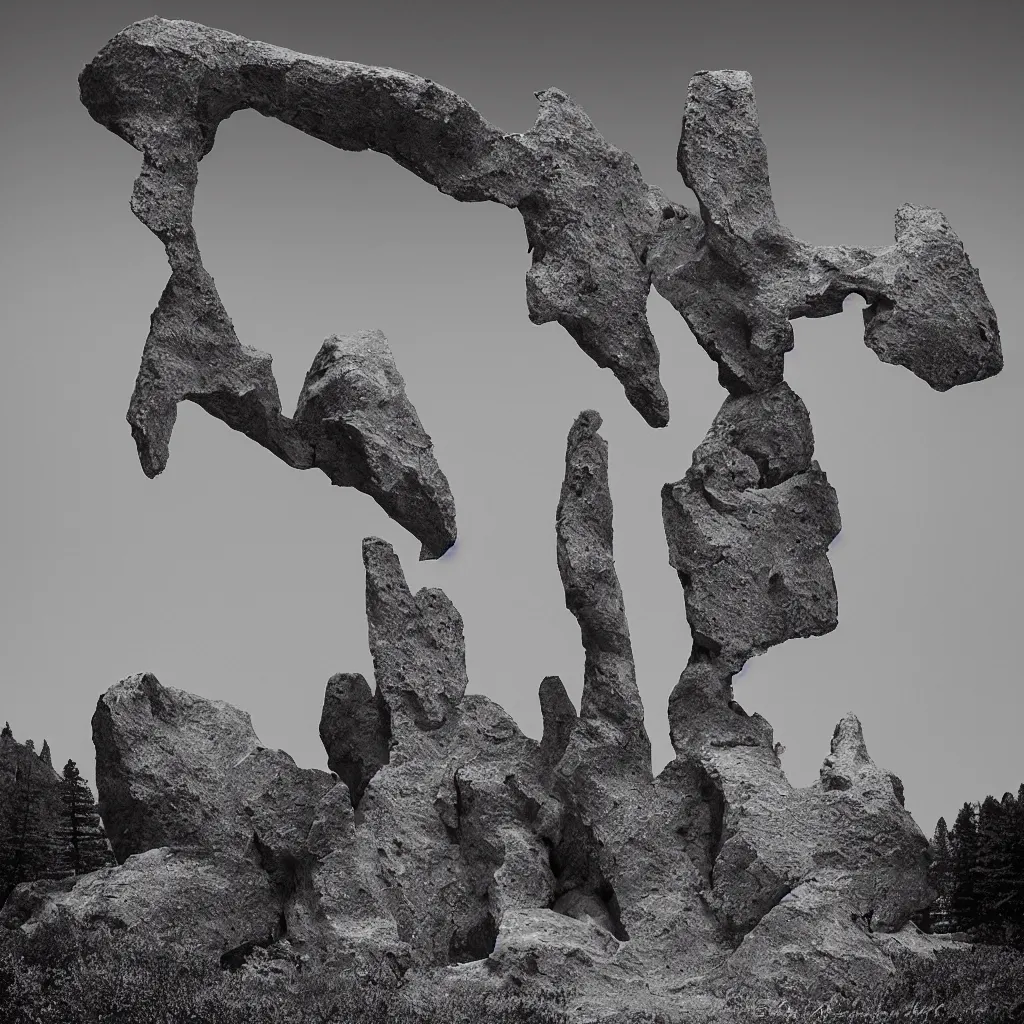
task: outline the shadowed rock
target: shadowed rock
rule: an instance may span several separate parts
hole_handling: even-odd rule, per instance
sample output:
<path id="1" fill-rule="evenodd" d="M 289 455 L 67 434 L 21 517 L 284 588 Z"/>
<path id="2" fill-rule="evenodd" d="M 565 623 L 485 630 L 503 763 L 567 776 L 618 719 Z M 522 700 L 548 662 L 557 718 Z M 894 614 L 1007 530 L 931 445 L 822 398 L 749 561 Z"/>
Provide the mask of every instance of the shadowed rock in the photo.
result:
<path id="1" fill-rule="evenodd" d="M 563 755 L 578 718 L 577 712 L 559 676 L 548 676 L 541 681 L 539 695 L 543 724 L 543 733 L 540 748 L 541 754 L 545 761 L 552 765 L 556 765 Z"/>
<path id="2" fill-rule="evenodd" d="M 374 695 L 362 674 L 336 674 L 328 680 L 319 730 L 320 736 L 328 755 L 328 766 L 347 785 L 353 806 L 357 805 L 370 779 L 389 758 L 390 729 L 389 710 L 379 691 Z"/>
<path id="3" fill-rule="evenodd" d="M 334 485 L 352 486 L 374 498 L 389 516 L 424 542 L 420 559 L 440 557 L 456 541 L 455 508 L 447 480 L 435 459 L 432 444 L 405 392 L 405 385 L 384 335 L 379 331 L 365 331 L 342 338 L 327 338 L 307 374 L 299 397 L 294 422 L 299 434 L 311 447 L 313 464 L 327 474 Z"/>
<path id="4" fill-rule="evenodd" d="M 828 316 L 842 311 L 843 299 L 855 292 L 864 298 L 865 343 L 885 362 L 904 365 L 938 391 L 998 374 L 1003 361 L 996 317 L 975 270 L 945 217 L 937 210 L 905 204 L 895 214 L 895 245 L 873 249 L 816 245 L 797 240 L 776 215 L 750 75 L 741 71 L 706 71 L 691 78 L 678 155 L 680 174 L 699 199 L 700 218 L 677 204 L 667 208 L 660 235 L 647 254 L 655 288 L 679 310 L 705 350 L 718 362 L 720 382 L 734 394 L 766 390 L 782 381 L 784 353 L 793 347 L 792 318 Z"/>

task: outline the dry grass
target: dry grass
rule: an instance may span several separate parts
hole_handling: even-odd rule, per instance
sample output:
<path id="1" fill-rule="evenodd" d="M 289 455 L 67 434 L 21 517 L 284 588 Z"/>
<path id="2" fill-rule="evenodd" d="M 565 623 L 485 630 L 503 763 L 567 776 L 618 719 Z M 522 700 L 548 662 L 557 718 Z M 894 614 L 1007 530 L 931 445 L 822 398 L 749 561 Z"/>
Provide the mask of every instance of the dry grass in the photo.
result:
<path id="1" fill-rule="evenodd" d="M 382 977 L 354 983 L 330 959 L 311 962 L 264 959 L 254 970 L 226 972 L 195 949 L 155 944 L 136 937 L 99 931 L 87 934 L 65 922 L 40 929 L 28 937 L 14 931 L 0 937 L 0 1018 L 4 1024 L 467 1024 L 570 1024 L 571 1018 L 560 999 L 524 999 L 464 992 L 435 997 L 421 990 L 415 999 Z M 1006 948 L 978 946 L 970 950 L 941 952 L 935 961 L 909 963 L 885 991 L 857 1000 L 826 1003 L 748 1000 L 732 1004 L 720 1021 L 806 1022 L 824 1024 L 1024 1024 L 1024 954 Z M 641 1014 L 617 1018 L 673 1024 L 667 1017 Z"/>

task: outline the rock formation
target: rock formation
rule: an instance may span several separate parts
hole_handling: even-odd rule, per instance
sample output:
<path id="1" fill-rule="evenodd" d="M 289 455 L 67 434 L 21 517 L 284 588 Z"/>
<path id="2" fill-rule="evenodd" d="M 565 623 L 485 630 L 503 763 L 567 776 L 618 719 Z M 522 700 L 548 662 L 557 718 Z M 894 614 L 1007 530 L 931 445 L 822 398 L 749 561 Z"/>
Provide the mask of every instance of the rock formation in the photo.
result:
<path id="1" fill-rule="evenodd" d="M 129 677 L 101 696 L 94 719 L 100 802 L 120 865 L 68 884 L 22 887 L 3 914 L 6 925 L 34 928 L 66 910 L 86 928 L 102 921 L 171 938 L 184 932 L 232 967 L 284 938 L 296 949 L 344 951 L 353 972 L 384 963 L 398 976 L 430 985 L 569 990 L 573 1007 L 589 1010 L 640 1005 L 666 1014 L 714 1001 L 738 986 L 764 993 L 808 985 L 822 992 L 875 985 L 891 971 L 898 949 L 928 954 L 937 941 L 920 935 L 909 918 L 932 899 L 926 883 L 926 841 L 902 804 L 899 782 L 871 762 L 855 717 L 840 722 L 817 784 L 801 791 L 785 780 L 763 719 L 747 739 L 717 722 L 745 718 L 728 707 L 728 669 L 755 651 L 807 629 L 799 604 L 819 591 L 791 583 L 813 578 L 827 540 L 790 538 L 780 563 L 795 611 L 776 620 L 725 604 L 720 614 L 736 622 L 731 646 L 707 629 L 671 703 L 677 758 L 654 779 L 621 592 L 614 566 L 607 452 L 597 413 L 587 411 L 571 427 L 556 523 L 557 555 L 568 607 L 579 621 L 586 656 L 583 701 L 578 715 L 557 676 L 541 682 L 544 738 L 528 738 L 493 701 L 467 693 L 461 616 L 440 590 L 411 592 L 390 544 L 365 539 L 366 605 L 376 691 L 360 675 L 334 675 L 328 683 L 320 726 L 332 775 L 298 768 L 286 754 L 261 747 L 247 715 L 228 705 L 162 686 L 151 674 Z M 780 509 L 795 516 L 800 474 L 815 474 L 805 409 L 784 385 L 770 394 L 730 398 L 695 458 L 686 499 L 665 516 L 671 551 L 686 528 L 697 536 L 747 532 L 724 571 L 736 582 L 749 575 L 754 610 L 771 598 L 761 546 L 775 543 Z M 716 452 L 738 465 L 728 516 L 702 501 L 729 491 L 718 476 L 700 469 Z M 720 592 L 694 569 L 684 580 L 693 617 Z M 720 680 L 718 690 L 686 685 L 696 666 Z M 823 479 L 812 475 L 808 487 L 832 495 Z M 814 508 L 835 514 L 831 497 Z M 715 533 L 711 513 L 727 517 Z"/>
<path id="2" fill-rule="evenodd" d="M 262 747 L 242 711 L 160 685 L 151 674 L 126 679 L 101 696 L 93 722 L 101 808 L 120 866 L 67 883 L 21 887 L 0 916 L 7 926 L 33 928 L 65 909 L 86 928 L 99 920 L 171 937 L 182 928 L 230 967 L 283 938 L 299 948 L 344 950 L 352 966 L 387 963 L 396 975 L 442 986 L 568 991 L 570 1007 L 591 1012 L 643 1007 L 673 1020 L 689 1008 L 720 1009 L 728 991 L 868 990 L 886 977 L 903 951 L 927 956 L 941 941 L 919 934 L 910 917 L 929 903 L 926 841 L 903 804 L 903 784 L 871 762 L 857 717 L 843 717 L 815 785 L 797 790 L 783 774 L 770 724 L 735 703 L 731 680 L 749 659 L 786 640 L 834 630 L 839 606 L 826 550 L 841 528 L 836 494 L 815 460 L 809 412 L 782 378 L 793 318 L 837 313 L 850 292 L 865 297 L 865 342 L 885 361 L 903 364 L 938 390 L 989 377 L 1003 365 L 995 316 L 957 237 L 939 212 L 905 205 L 896 214 L 896 245 L 874 250 L 807 245 L 777 221 L 749 74 L 701 71 L 689 84 L 678 169 L 699 200 L 699 214 L 667 201 L 562 92 L 545 90 L 534 128 L 506 136 L 450 90 L 403 72 L 311 57 L 190 23 L 150 18 L 119 33 L 80 75 L 82 99 L 94 118 L 144 153 L 131 208 L 164 243 L 173 274 L 155 314 L 129 416 L 147 474 L 163 469 L 177 402 L 188 397 L 298 467 L 320 466 L 334 482 L 366 490 L 435 557 L 455 540 L 452 499 L 380 332 L 326 341 L 305 383 L 294 419 L 282 416 L 268 356 L 240 345 L 201 262 L 190 215 L 199 162 L 212 148 L 218 124 L 235 110 L 252 107 L 342 149 L 381 151 L 459 201 L 496 201 L 522 212 L 533 259 L 526 286 L 531 320 L 560 322 L 592 360 L 613 370 L 632 404 L 656 427 L 669 416 L 644 307 L 651 283 L 676 306 L 711 357 L 729 394 L 681 480 L 661 490 L 669 562 L 683 585 L 693 650 L 668 703 L 675 759 L 654 777 L 622 592 L 615 569 L 607 450 L 596 411 L 583 411 L 570 429 L 556 523 L 558 572 L 586 654 L 579 713 L 556 676 L 539 684 L 544 737 L 533 741 L 489 698 L 468 694 L 462 616 L 440 589 L 410 590 L 394 548 L 376 537 L 362 542 L 374 687 L 356 673 L 329 679 L 319 728 L 332 774 L 298 768 L 286 754 Z"/>
<path id="3" fill-rule="evenodd" d="M 645 316 L 651 283 L 679 310 L 705 350 L 718 362 L 721 381 L 734 395 L 765 390 L 782 382 L 784 354 L 794 345 L 791 318 L 835 314 L 851 292 L 865 297 L 865 341 L 883 360 L 905 365 L 940 391 L 999 372 L 1002 357 L 995 315 L 957 236 L 939 211 L 906 205 L 896 212 L 896 245 L 875 249 L 810 245 L 796 239 L 777 221 L 749 74 L 737 71 L 700 72 L 691 79 L 678 154 L 679 173 L 699 198 L 699 216 L 645 183 L 632 157 L 607 143 L 581 108 L 557 88 L 539 92 L 539 117 L 530 132 L 509 135 L 489 123 L 463 98 L 429 80 L 402 72 L 306 55 L 193 23 L 152 17 L 116 34 L 80 75 L 81 98 L 93 118 L 143 153 L 143 165 L 132 195 L 132 211 L 163 241 L 172 272 L 153 319 L 128 417 L 147 475 L 163 471 L 178 401 L 188 398 L 300 469 L 318 464 L 336 483 L 360 487 L 425 543 L 421 557 L 439 556 L 454 540 L 454 514 L 446 482 L 430 456 L 423 471 L 407 457 L 427 439 L 404 395 L 374 414 L 383 418 L 368 432 L 383 448 L 365 453 L 350 417 L 352 399 L 362 415 L 369 407 L 349 371 L 338 371 L 290 420 L 282 414 L 270 356 L 241 345 L 201 259 L 191 217 L 200 161 L 212 150 L 219 123 L 239 109 L 255 109 L 340 149 L 380 151 L 458 201 L 495 201 L 522 213 L 533 262 L 525 284 L 533 323 L 559 322 L 599 366 L 611 368 L 634 406 L 653 427 L 668 422 L 668 399 L 659 380 L 659 353 Z M 350 367 L 368 360 L 365 379 L 388 380 L 387 392 L 401 394 L 401 381 L 379 334 L 345 346 Z M 402 467 L 397 488 L 382 482 L 381 464 Z M 329 341 L 310 372 L 317 377 L 331 358 Z"/>
<path id="4" fill-rule="evenodd" d="M 703 348 L 718 362 L 720 382 L 733 394 L 764 390 L 782 381 L 784 354 L 793 347 L 792 318 L 825 316 L 841 312 L 844 298 L 855 292 L 864 298 L 865 343 L 885 362 L 904 365 L 938 391 L 998 373 L 1003 363 L 995 314 L 956 234 L 939 211 L 905 204 L 895 213 L 895 245 L 877 249 L 813 245 L 798 240 L 777 220 L 750 75 L 739 71 L 698 72 L 690 81 L 678 153 L 678 170 L 699 201 L 700 217 L 676 204 L 664 208 L 665 221 L 646 258 L 655 288 L 680 311 Z"/>

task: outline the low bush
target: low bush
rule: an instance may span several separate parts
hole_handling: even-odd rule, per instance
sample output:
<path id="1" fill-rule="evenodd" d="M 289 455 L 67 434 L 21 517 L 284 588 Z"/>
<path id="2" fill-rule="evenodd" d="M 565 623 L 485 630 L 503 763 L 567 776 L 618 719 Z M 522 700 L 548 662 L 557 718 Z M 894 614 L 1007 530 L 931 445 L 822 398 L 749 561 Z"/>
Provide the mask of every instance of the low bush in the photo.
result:
<path id="1" fill-rule="evenodd" d="M 371 978 L 354 984 L 327 959 L 303 963 L 296 958 L 278 960 L 257 950 L 252 969 L 226 971 L 195 948 L 168 945 L 101 928 L 86 933 L 66 920 L 35 929 L 30 936 L 15 930 L 0 936 L 0 1023 L 5 1024 L 465 1024 L 568 1024 L 569 1019 L 553 999 L 526 1000 L 490 994 L 453 993 L 431 996 L 420 991 L 415 998 L 395 987 Z"/>
<path id="2" fill-rule="evenodd" d="M 751 1002 L 739 1009 L 738 1018 L 770 1022 L 792 1021 L 813 1024 L 1024 1024 L 1024 953 L 1007 947 L 977 945 L 966 949 L 941 951 L 931 960 L 914 958 L 901 966 L 895 978 L 882 991 L 854 999 L 835 999 L 827 1003 L 779 1001 L 775 1003 Z"/>
<path id="3" fill-rule="evenodd" d="M 130 934 L 99 929 L 87 933 L 63 920 L 25 935 L 17 930 L 0 935 L 0 1023 L 5 1024 L 468 1024 L 571 1024 L 563 997 L 527 999 L 462 991 L 439 994 L 396 986 L 385 974 L 355 983 L 330 959 L 304 960 L 292 954 L 257 949 L 248 966 L 227 972 L 196 948 L 158 944 Z M 977 946 L 939 953 L 934 960 L 909 961 L 883 991 L 857 999 L 836 999 L 830 1002 L 746 1000 L 732 1005 L 714 1021 L 806 1022 L 816 1024 L 1024 1024 L 1024 954 L 1009 948 Z M 640 1015 L 645 1020 L 670 1021 L 660 1015 Z"/>

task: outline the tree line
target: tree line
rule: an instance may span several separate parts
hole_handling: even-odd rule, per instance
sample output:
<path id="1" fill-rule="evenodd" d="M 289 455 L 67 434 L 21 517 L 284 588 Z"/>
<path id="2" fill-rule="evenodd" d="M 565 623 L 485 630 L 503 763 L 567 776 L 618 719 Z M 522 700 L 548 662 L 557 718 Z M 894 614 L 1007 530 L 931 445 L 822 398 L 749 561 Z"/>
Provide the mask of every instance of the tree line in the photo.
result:
<path id="1" fill-rule="evenodd" d="M 930 882 L 940 896 L 929 914 L 931 931 L 964 932 L 977 941 L 1024 947 L 1024 787 L 1022 783 L 1016 797 L 1008 791 L 1001 800 L 989 795 L 980 804 L 964 803 L 950 830 L 944 817 L 938 820 L 931 844 Z"/>
<path id="2" fill-rule="evenodd" d="M 43 880 L 61 880 L 116 864 L 92 793 L 74 761 L 69 760 L 60 774 L 54 770 L 49 746 L 46 740 L 37 754 L 32 739 L 20 744 L 15 739 L 8 722 L 0 733 L 0 907 L 19 883 Z"/>

